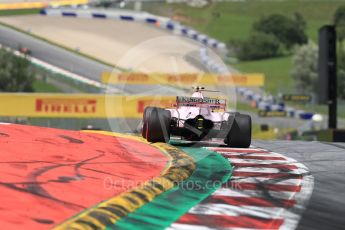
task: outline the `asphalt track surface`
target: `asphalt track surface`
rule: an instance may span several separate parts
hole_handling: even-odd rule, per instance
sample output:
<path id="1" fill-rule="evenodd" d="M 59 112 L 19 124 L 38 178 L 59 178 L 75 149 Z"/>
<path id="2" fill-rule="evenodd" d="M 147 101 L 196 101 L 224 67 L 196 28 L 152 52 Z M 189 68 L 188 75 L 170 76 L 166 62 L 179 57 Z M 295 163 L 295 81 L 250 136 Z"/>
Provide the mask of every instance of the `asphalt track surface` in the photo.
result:
<path id="1" fill-rule="evenodd" d="M 253 145 L 284 154 L 285 156 L 293 158 L 309 168 L 310 172 L 314 177 L 314 189 L 308 205 L 301 219 L 297 229 L 302 230 L 321 229 L 325 230 L 338 229 L 345 229 L 345 220 L 344 216 L 345 210 L 345 144 L 312 142 L 306 142 L 270 141 L 255 141 Z"/>
<path id="2" fill-rule="evenodd" d="M 32 56 L 43 61 L 71 72 L 82 76 L 99 82 L 102 72 L 107 71 L 119 71 L 115 68 L 87 58 L 51 44 L 42 40 L 37 39 L 33 37 L 2 25 L 0 25 L 0 44 L 1 44 L 16 50 L 21 46 L 29 48 L 32 52 Z M 136 85 L 126 85 L 117 87 L 121 91 L 127 94 L 138 94 L 143 93 L 151 95 L 161 94 L 170 95 L 176 95 L 176 92 L 183 93 L 183 91 L 172 87 L 162 86 L 158 87 L 154 86 Z"/>
<path id="3" fill-rule="evenodd" d="M 44 41 L 40 40 L 28 35 L 9 28 L 2 25 L 0 25 L 0 43 L 4 45 L 12 48 L 18 50 L 19 45 L 30 48 L 32 52 L 32 56 L 39 59 L 56 66 L 88 78 L 94 80 L 99 81 L 100 76 L 103 71 L 111 71 L 112 67 L 99 63 L 79 55 L 73 53 L 62 48 L 55 46 Z"/>

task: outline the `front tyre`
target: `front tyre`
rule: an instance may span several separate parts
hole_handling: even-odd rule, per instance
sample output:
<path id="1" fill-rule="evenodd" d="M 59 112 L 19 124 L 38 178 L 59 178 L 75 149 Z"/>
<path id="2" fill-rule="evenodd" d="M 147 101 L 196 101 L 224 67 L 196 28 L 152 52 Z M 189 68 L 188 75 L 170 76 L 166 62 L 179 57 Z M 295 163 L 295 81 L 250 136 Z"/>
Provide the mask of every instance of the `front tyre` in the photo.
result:
<path id="1" fill-rule="evenodd" d="M 142 134 L 145 139 L 150 142 L 162 142 L 166 143 L 169 142 L 170 136 L 170 128 L 171 116 L 170 112 L 164 109 L 155 107 L 149 107 L 145 109 L 144 114 L 143 126 L 143 130 Z"/>
<path id="2" fill-rule="evenodd" d="M 228 145 L 229 147 L 242 148 L 247 148 L 250 146 L 251 142 L 251 135 L 252 123 L 251 118 L 249 115 L 241 114 L 238 113 L 233 116 L 236 116 L 228 119 L 233 119 L 232 123 L 226 140 L 225 141 Z"/>

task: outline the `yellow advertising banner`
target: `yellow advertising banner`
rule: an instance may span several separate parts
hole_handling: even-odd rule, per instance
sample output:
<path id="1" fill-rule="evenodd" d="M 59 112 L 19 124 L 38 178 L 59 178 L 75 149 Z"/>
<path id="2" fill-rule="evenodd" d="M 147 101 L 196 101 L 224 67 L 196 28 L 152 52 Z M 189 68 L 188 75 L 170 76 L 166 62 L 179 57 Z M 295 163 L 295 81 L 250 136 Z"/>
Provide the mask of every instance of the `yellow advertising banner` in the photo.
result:
<path id="1" fill-rule="evenodd" d="M 144 110 L 146 106 L 171 107 L 176 101 L 176 96 L 124 96 L 112 95 L 90 94 L 57 94 L 35 93 L 0 93 L 0 116 L 21 117 L 35 117 L 58 118 L 141 118 Z"/>
<path id="2" fill-rule="evenodd" d="M 168 74 L 154 73 L 150 74 L 140 73 L 119 73 L 103 72 L 101 78 L 102 83 L 109 84 L 127 84 L 150 85 L 154 85 L 158 84 L 165 85 L 188 86 L 196 85 L 207 86 L 223 85 L 224 86 L 263 86 L 265 78 L 264 74 L 257 73 L 247 74 L 241 74 L 221 75 L 206 73 L 196 74 L 198 73 L 174 74 Z"/>
<path id="3" fill-rule="evenodd" d="M 52 0 L 50 1 L 43 1 L 23 2 L 16 2 L 8 3 L 10 2 L 4 3 L 0 3 L 0 10 L 7 10 L 22 9 L 26 9 L 43 8 L 47 7 L 50 5 L 60 6 L 67 5 L 71 5 L 86 4 L 90 1 L 88 0 Z"/>

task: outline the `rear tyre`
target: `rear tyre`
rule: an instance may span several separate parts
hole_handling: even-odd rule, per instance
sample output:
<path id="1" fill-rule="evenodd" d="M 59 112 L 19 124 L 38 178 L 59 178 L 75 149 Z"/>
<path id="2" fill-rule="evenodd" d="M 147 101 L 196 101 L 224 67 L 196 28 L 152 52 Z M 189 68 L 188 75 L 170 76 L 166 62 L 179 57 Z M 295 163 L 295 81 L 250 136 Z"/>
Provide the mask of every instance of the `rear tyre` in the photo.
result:
<path id="1" fill-rule="evenodd" d="M 228 119 L 234 119 L 230 128 L 230 130 L 226 140 L 225 141 L 229 147 L 242 148 L 247 148 L 250 146 L 251 142 L 251 125 L 252 127 L 251 117 L 248 115 L 242 114 L 238 114 L 238 113 L 233 116 L 236 116 Z"/>
<path id="2" fill-rule="evenodd" d="M 152 107 L 148 107 L 144 112 L 143 132 L 142 133 L 145 139 L 150 142 L 165 142 L 165 143 L 169 142 L 170 136 L 170 126 L 171 116 L 170 112 L 164 109 L 160 108 Z"/>
<path id="3" fill-rule="evenodd" d="M 147 122 L 146 120 L 149 115 L 154 107 L 146 107 L 143 114 L 143 124 L 142 133 L 142 137 L 146 139 Z"/>

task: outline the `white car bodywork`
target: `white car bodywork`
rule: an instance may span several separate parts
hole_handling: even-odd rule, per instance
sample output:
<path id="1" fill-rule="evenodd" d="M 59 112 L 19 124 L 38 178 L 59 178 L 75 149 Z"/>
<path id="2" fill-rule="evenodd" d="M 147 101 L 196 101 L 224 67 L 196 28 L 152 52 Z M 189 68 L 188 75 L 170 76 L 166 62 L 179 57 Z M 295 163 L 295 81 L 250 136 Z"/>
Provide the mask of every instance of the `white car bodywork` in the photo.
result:
<path id="1" fill-rule="evenodd" d="M 213 121 L 215 123 L 219 123 L 219 124 L 223 121 L 227 121 L 229 117 L 229 112 L 221 111 L 222 112 L 217 112 L 213 111 L 210 105 L 206 103 L 201 103 L 195 106 L 179 106 L 177 105 L 175 109 L 166 109 L 166 110 L 170 111 L 172 119 L 173 118 L 177 118 L 178 120 L 178 127 L 183 127 L 184 125 L 184 121 L 188 119 L 192 119 L 199 115 L 201 115 L 206 119 Z M 204 99 L 202 92 L 194 92 L 191 98 L 199 98 Z M 221 128 L 219 127 L 214 127 L 217 128 Z"/>

